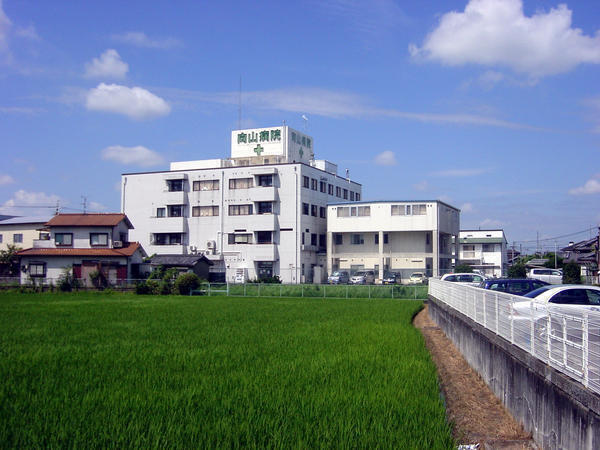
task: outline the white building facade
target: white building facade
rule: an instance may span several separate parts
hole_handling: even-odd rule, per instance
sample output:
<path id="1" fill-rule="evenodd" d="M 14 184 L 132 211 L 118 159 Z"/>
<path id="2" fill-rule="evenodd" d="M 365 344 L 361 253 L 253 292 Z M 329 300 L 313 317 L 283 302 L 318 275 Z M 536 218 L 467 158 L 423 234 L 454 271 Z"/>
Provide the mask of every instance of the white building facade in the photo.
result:
<path id="1" fill-rule="evenodd" d="M 460 230 L 459 259 L 461 263 L 470 265 L 474 269 L 479 269 L 486 277 L 501 277 L 506 275 L 508 266 L 507 253 L 507 241 L 503 230 Z"/>
<path id="2" fill-rule="evenodd" d="M 226 159 L 172 162 L 169 171 L 122 174 L 122 210 L 136 227 L 131 232 L 132 238 L 140 242 L 148 254 L 205 254 L 214 264 L 210 271 L 225 274 L 227 282 L 278 276 L 286 283 L 319 282 L 325 278 L 326 225 L 327 203 L 338 201 L 361 201 L 361 185 L 337 175 L 337 166 L 327 161 L 314 159 L 313 138 L 286 126 L 266 128 L 233 131 L 231 137 L 231 157 Z"/>
<path id="3" fill-rule="evenodd" d="M 327 267 L 328 273 L 338 270 L 346 270 L 352 272 L 363 269 L 374 270 L 377 278 L 382 279 L 386 271 L 400 273 L 402 280 L 407 280 L 413 272 L 424 272 L 428 276 L 440 276 L 451 271 L 455 252 L 454 245 L 458 237 L 460 226 L 460 210 L 440 201 L 388 201 L 332 204 L 328 206 L 327 239 Z"/>

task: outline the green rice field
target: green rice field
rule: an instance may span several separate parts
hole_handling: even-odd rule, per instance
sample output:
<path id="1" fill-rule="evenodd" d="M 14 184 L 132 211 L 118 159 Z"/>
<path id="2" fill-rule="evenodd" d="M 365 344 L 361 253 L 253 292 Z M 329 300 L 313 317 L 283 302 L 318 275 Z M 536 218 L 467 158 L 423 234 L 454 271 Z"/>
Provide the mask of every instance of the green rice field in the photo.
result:
<path id="1" fill-rule="evenodd" d="M 422 301 L 381 299 L 256 298 L 192 296 L 138 296 L 120 293 L 24 294 L 0 292 L 0 445 L 4 447 L 132 447 L 373 448 L 454 448 L 434 368 L 420 333 L 410 325 L 412 317 L 422 306 Z"/>

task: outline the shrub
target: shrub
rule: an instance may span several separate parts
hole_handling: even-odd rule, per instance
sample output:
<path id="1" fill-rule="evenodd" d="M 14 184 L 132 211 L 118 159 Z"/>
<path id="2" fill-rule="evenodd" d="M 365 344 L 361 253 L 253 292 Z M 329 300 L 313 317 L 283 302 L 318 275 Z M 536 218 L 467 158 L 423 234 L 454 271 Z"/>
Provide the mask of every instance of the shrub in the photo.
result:
<path id="1" fill-rule="evenodd" d="M 135 285 L 135 293 L 138 295 L 147 295 L 151 293 L 151 291 L 150 287 L 146 281 L 137 281 Z"/>
<path id="2" fill-rule="evenodd" d="M 93 270 L 95 271 L 90 272 L 89 277 L 92 283 L 92 285 L 98 289 L 102 289 L 106 287 L 108 283 L 106 278 L 103 272 L 98 270 Z"/>
<path id="3" fill-rule="evenodd" d="M 472 267 L 470 265 L 466 264 L 463 263 L 456 266 L 454 272 L 457 273 L 472 273 L 473 271 Z"/>
<path id="4" fill-rule="evenodd" d="M 578 264 L 571 262 L 563 265 L 563 284 L 581 284 L 580 268 Z"/>
<path id="5" fill-rule="evenodd" d="M 186 273 L 179 275 L 175 282 L 175 290 L 181 295 L 189 295 L 191 290 L 197 289 L 200 284 L 200 278 L 194 273 Z"/>
<path id="6" fill-rule="evenodd" d="M 508 277 L 511 278 L 525 278 L 527 273 L 525 265 L 523 263 L 519 262 L 514 264 L 508 268 Z"/>

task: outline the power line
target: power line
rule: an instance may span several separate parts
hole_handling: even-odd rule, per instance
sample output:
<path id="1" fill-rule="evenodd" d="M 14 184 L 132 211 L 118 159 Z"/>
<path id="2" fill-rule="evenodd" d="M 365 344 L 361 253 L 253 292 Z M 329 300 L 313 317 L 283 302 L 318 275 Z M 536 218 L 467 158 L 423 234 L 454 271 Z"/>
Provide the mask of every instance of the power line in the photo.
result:
<path id="1" fill-rule="evenodd" d="M 570 237 L 589 232 L 597 228 L 598 227 L 592 226 L 589 228 L 581 231 L 563 235 L 554 237 L 539 239 L 516 241 L 513 242 L 517 243 L 521 243 L 519 244 L 528 243 L 535 243 L 545 241 L 553 241 L 568 237 Z"/>

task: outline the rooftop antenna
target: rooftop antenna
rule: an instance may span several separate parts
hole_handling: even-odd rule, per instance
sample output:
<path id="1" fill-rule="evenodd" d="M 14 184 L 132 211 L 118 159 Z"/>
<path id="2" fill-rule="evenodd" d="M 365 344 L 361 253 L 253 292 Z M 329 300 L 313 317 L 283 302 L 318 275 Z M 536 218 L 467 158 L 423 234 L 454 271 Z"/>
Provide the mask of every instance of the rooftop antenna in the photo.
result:
<path id="1" fill-rule="evenodd" d="M 55 210 L 55 215 L 58 215 L 60 210 L 60 205 L 59 200 L 57 200 Z"/>
<path id="2" fill-rule="evenodd" d="M 349 174 L 350 172 L 348 168 L 345 169 L 347 181 L 350 181 L 350 177 Z"/>
<path id="3" fill-rule="evenodd" d="M 308 126 L 308 118 L 305 114 L 301 114 L 303 115 L 301 116 L 304 121 L 304 130 L 306 133 Z"/>
<path id="4" fill-rule="evenodd" d="M 239 83 L 239 90 L 238 117 L 238 129 L 242 129 L 241 123 L 242 121 L 242 77 L 240 74 Z"/>
<path id="5" fill-rule="evenodd" d="M 83 196 L 80 198 L 82 198 L 83 214 L 86 214 L 87 212 L 87 197 Z"/>

